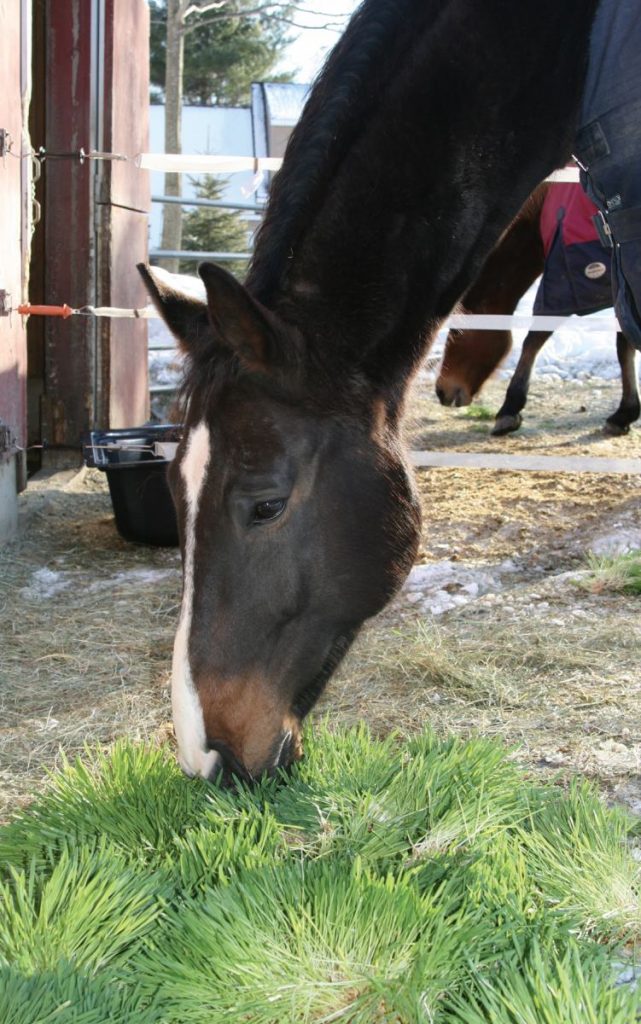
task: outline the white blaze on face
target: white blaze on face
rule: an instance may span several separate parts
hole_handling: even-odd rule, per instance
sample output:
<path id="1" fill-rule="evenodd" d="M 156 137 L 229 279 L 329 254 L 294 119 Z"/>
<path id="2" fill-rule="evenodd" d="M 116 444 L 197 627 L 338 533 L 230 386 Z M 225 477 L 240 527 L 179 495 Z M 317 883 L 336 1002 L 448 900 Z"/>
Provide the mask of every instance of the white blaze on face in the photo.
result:
<path id="1" fill-rule="evenodd" d="M 197 691 L 192 678 L 189 660 L 189 641 L 192 617 L 194 586 L 194 561 L 195 533 L 201 494 L 211 456 L 211 445 L 209 431 L 205 423 L 201 422 L 189 434 L 186 451 L 180 466 L 184 486 L 187 511 L 184 544 L 184 581 L 181 613 L 174 645 L 172 669 L 172 703 L 174 726 L 178 746 L 179 762 L 187 774 L 208 777 L 219 761 L 219 756 L 216 752 L 207 750 L 203 714 Z"/>

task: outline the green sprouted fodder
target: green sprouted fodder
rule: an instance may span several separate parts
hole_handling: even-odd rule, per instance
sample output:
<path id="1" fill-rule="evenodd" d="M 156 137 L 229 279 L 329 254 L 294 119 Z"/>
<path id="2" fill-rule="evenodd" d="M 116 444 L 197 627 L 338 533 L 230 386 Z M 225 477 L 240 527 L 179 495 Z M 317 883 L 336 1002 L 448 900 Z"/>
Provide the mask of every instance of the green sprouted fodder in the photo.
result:
<path id="1" fill-rule="evenodd" d="M 572 785 L 567 795 L 559 795 L 544 804 L 533 814 L 530 827 L 522 833 L 522 844 L 531 874 L 548 904 L 579 916 L 585 929 L 631 942 L 641 943 L 641 863 L 631 857 L 628 842 L 631 832 L 638 829 L 638 823 L 621 808 L 607 809 L 588 785 L 578 783 Z"/>
<path id="2" fill-rule="evenodd" d="M 81 844 L 106 836 L 131 859 L 152 865 L 160 861 L 179 835 L 187 828 L 200 822 L 209 800 L 208 787 L 202 780 L 190 785 L 167 749 L 118 741 L 108 753 L 98 749 L 88 749 L 83 757 L 71 763 L 65 760 L 59 771 L 51 773 L 47 791 L 0 831 L 0 865 L 22 866 L 37 857 L 46 858 L 47 852 L 65 845 L 72 839 Z"/>
<path id="3" fill-rule="evenodd" d="M 63 848 L 57 861 L 49 874 L 43 874 L 35 863 L 25 869 L 11 869 L 7 880 L 0 884 L 0 962 L 27 972 L 53 969 L 63 960 L 96 970 L 106 966 L 126 962 L 139 945 L 154 931 L 164 902 L 172 893 L 163 879 L 150 871 L 134 871 L 118 849 L 103 841 L 91 845 Z"/>
<path id="4" fill-rule="evenodd" d="M 589 555 L 587 561 L 589 572 L 582 580 L 580 584 L 595 593 L 606 591 L 626 593 L 632 595 L 641 595 L 641 550 L 636 549 L 623 554 L 601 556 Z"/>
<path id="5" fill-rule="evenodd" d="M 456 994 L 446 1019 L 453 1024 L 632 1024 L 637 1019 L 641 1004 L 640 993 L 631 986 L 617 985 L 610 961 L 597 947 L 585 947 L 570 939 L 564 951 L 545 948 L 536 938 L 524 947 L 517 947 L 497 965 L 495 974 L 490 977 L 480 972 L 473 972 L 463 996 Z"/>
<path id="6" fill-rule="evenodd" d="M 322 744 L 313 744 L 307 760 L 292 780 L 294 784 L 282 788 L 274 796 L 275 812 L 302 848 L 322 856 L 331 853 L 355 854 L 382 867 L 433 856 L 470 843 L 520 820 L 528 812 L 520 791 L 518 770 L 507 761 L 503 749 L 485 740 L 462 741 L 454 739 L 439 741 L 429 732 L 403 745 L 394 736 L 373 746 L 363 727 L 353 732 L 360 758 L 350 748 L 351 733 L 334 737 L 335 748 L 329 757 Z"/>
<path id="7" fill-rule="evenodd" d="M 444 994 L 458 987 L 470 960 L 489 955 L 490 941 L 477 917 L 466 910 L 458 882 L 445 884 L 428 895 L 420 895 L 410 879 L 401 875 L 379 876 L 364 869 L 358 859 L 326 858 L 312 863 L 302 862 L 247 872 L 214 895 L 179 908 L 170 921 L 171 945 L 138 964 L 138 978 L 149 978 L 150 992 L 157 993 L 153 979 L 161 977 L 160 999 L 174 1021 L 210 1022 L 213 1014 L 221 1014 L 229 1024 L 271 1024 L 276 1021 L 306 1022 L 337 1019 L 363 1024 L 389 1020 L 418 1020 L 419 1007 L 437 1007 Z"/>
<path id="8" fill-rule="evenodd" d="M 0 966 L 0 1019 L 7 1024 L 117 1024 L 124 1024 L 129 1021 L 139 1024 L 163 1024 L 164 1015 L 159 1007 L 151 1005 L 148 998 L 138 992 L 135 985 L 126 988 L 107 973 L 99 975 L 61 960 L 53 970 L 42 969 L 24 973 L 13 967 Z"/>
<path id="9" fill-rule="evenodd" d="M 139 1024 L 159 1024 L 331 1024 L 442 1024 L 485 1021 L 498 1024 L 575 1024 L 586 1006 L 600 1024 L 620 1024 L 627 993 L 614 994 L 611 963 L 630 963 L 638 930 L 638 866 L 629 851 L 630 820 L 606 808 L 588 786 L 576 787 L 569 794 L 527 782 L 499 745 L 483 740 L 442 740 L 427 731 L 408 741 L 372 738 L 365 727 L 331 733 L 323 726 L 307 731 L 305 760 L 285 776 L 230 791 L 182 776 L 170 752 L 121 742 L 109 753 L 92 752 L 54 775 L 47 791 L 0 831 L 0 967 L 6 980 L 0 1019 L 23 1024 L 90 1024 L 134 1020 Z M 557 1016 L 547 993 L 559 991 Z M 541 993 L 539 975 L 549 986 Z"/>

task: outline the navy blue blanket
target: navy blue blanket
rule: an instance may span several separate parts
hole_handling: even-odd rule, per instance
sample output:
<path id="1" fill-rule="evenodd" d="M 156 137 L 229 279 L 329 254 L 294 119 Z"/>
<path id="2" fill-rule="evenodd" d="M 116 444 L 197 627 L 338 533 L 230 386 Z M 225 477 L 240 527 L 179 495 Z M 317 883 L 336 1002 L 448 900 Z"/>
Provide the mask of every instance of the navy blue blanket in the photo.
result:
<path id="1" fill-rule="evenodd" d="M 641 0 L 602 0 L 593 25 L 589 63 L 575 152 L 582 169 L 582 184 L 601 212 L 603 240 L 612 244 L 612 273 L 615 310 L 625 334 L 636 347 L 641 347 Z"/>

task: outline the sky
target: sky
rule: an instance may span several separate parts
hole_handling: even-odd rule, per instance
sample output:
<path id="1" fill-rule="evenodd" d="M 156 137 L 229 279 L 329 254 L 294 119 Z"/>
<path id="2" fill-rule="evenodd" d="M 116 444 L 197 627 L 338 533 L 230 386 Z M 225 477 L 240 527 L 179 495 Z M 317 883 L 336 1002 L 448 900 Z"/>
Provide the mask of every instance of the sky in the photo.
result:
<path id="1" fill-rule="evenodd" d="M 297 5 L 296 21 L 299 25 L 310 26 L 300 31 L 298 38 L 289 47 L 277 70 L 282 71 L 297 70 L 296 81 L 303 83 L 311 82 L 320 68 L 327 53 L 336 42 L 349 17 L 358 4 L 358 0 L 301 0 Z M 292 29 L 292 35 L 296 34 L 296 29 Z"/>

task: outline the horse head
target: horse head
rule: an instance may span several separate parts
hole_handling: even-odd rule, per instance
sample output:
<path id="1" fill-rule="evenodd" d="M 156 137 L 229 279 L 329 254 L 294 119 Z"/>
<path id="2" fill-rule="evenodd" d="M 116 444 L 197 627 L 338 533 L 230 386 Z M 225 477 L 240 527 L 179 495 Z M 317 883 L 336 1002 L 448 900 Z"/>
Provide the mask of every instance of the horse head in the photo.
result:
<path id="1" fill-rule="evenodd" d="M 470 405 L 486 381 L 509 353 L 513 341 L 509 330 L 470 330 L 452 330 L 448 333 L 441 368 L 435 384 L 436 395 L 442 405 L 460 407 Z"/>
<path id="2" fill-rule="evenodd" d="M 177 511 L 183 566 L 183 597 L 173 656 L 172 705 L 180 763 L 187 774 L 251 780 L 301 756 L 300 726 L 364 621 L 382 608 L 404 580 L 416 552 L 420 523 L 418 505 L 398 437 L 397 416 L 390 415 L 382 395 L 357 371 L 341 375 L 324 367 L 306 338 L 260 304 L 230 274 L 209 263 L 198 268 L 206 289 L 206 301 L 195 300 L 168 285 L 142 265 L 140 269 L 156 307 L 187 355 L 183 437 L 168 476 Z"/>

